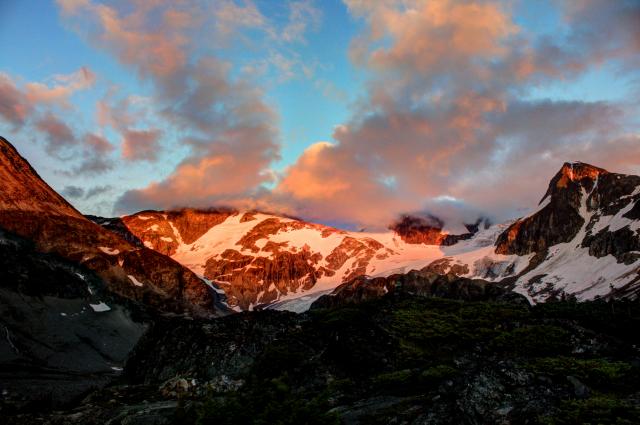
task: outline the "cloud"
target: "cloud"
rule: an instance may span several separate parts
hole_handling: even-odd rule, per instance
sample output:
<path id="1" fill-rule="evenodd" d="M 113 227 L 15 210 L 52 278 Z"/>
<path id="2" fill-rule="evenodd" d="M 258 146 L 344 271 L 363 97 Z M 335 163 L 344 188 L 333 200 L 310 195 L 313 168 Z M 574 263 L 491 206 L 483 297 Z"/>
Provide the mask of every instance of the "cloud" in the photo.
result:
<path id="1" fill-rule="evenodd" d="M 29 82 L 20 88 L 9 75 L 0 72 L 0 117 L 17 129 L 21 128 L 34 116 L 39 108 L 51 106 L 58 106 L 69 107 L 68 99 L 74 92 L 87 89 L 93 85 L 96 78 L 94 73 L 87 67 L 81 67 L 77 72 L 64 75 L 56 75 L 52 78 L 55 83 L 51 86 L 40 82 Z"/>
<path id="2" fill-rule="evenodd" d="M 245 202 L 246 198 L 258 193 L 261 184 L 270 181 L 272 177 L 268 172 L 267 167 L 275 154 L 263 148 L 262 143 L 271 139 L 269 133 L 272 128 L 263 126 L 235 128 L 220 136 L 220 141 L 213 143 L 206 139 L 190 140 L 184 141 L 191 145 L 193 150 L 200 154 L 187 157 L 168 178 L 161 182 L 155 183 L 144 189 L 128 191 L 121 197 L 116 206 L 116 211 L 131 211 L 153 207 L 167 208 L 188 206 L 199 207 L 206 207 L 218 204 L 227 205 L 238 205 Z M 261 169 L 265 170 L 259 174 L 255 171 Z"/>
<path id="3" fill-rule="evenodd" d="M 98 154 L 107 154 L 111 152 L 115 149 L 114 147 L 108 140 L 101 136 L 93 133 L 87 133 L 84 137 L 84 145 L 90 150 Z"/>
<path id="4" fill-rule="evenodd" d="M 77 144 L 77 140 L 70 127 L 65 123 L 49 112 L 35 122 L 35 125 L 38 130 L 44 134 L 47 142 L 46 151 L 53 155 L 59 155 L 63 149 L 68 148 Z"/>
<path id="5" fill-rule="evenodd" d="M 60 109 L 66 110 L 70 108 L 69 97 L 77 91 L 88 89 L 94 85 L 96 78 L 95 74 L 87 67 L 82 67 L 75 72 L 68 74 L 60 74 L 52 76 L 53 85 L 37 82 L 28 82 L 19 87 L 8 75 L 0 73 L 0 116 L 16 130 L 21 129 L 26 126 L 34 129 L 43 134 L 46 144 L 46 151 L 51 155 L 61 158 L 60 154 L 65 153 L 65 160 L 72 160 L 78 153 L 78 148 L 85 151 L 97 150 L 104 154 L 108 149 L 108 142 L 96 136 L 78 140 L 72 127 L 61 118 Z"/>
<path id="6" fill-rule="evenodd" d="M 71 185 L 66 185 L 60 192 L 64 197 L 77 200 L 87 200 L 91 199 L 108 192 L 113 189 L 111 185 L 105 185 L 95 186 L 90 188 L 86 190 L 82 187 Z"/>
<path id="7" fill-rule="evenodd" d="M 158 130 L 139 131 L 135 130 L 128 130 L 123 133 L 122 152 L 122 157 L 127 160 L 141 160 L 154 161 L 157 159 L 159 150 L 159 143 L 162 132 Z"/>
<path id="8" fill-rule="evenodd" d="M 65 186 L 61 191 L 61 193 L 64 197 L 69 198 L 75 199 L 82 198 L 84 195 L 84 189 L 80 187 L 71 185 L 67 186 Z"/>
<path id="9" fill-rule="evenodd" d="M 100 195 L 110 192 L 113 188 L 111 185 L 103 185 L 99 186 L 95 186 L 87 190 L 84 196 L 85 201 L 86 200 L 91 199 Z"/>
<path id="10" fill-rule="evenodd" d="M 45 84 L 37 82 L 30 82 L 25 85 L 25 94 L 28 101 L 32 103 L 61 103 L 66 105 L 68 99 L 70 95 L 77 91 L 89 88 L 95 83 L 96 77 L 94 73 L 87 67 L 81 67 L 79 70 L 71 74 L 63 75 L 56 75 L 52 78 L 56 83 L 51 87 Z"/>
<path id="11" fill-rule="evenodd" d="M 85 154 L 80 163 L 69 170 L 63 171 L 62 174 L 72 177 L 96 175 L 102 174 L 113 169 L 115 166 L 114 161 L 109 158 L 89 154 Z"/>
<path id="12" fill-rule="evenodd" d="M 245 1 L 241 6 L 232 0 L 222 0 L 216 7 L 214 12 L 217 25 L 216 29 L 217 35 L 225 39 L 229 39 L 233 35 L 238 35 L 238 31 L 243 28 L 255 29 L 272 32 L 266 18 L 258 9 L 253 1 Z"/>
<path id="13" fill-rule="evenodd" d="M 15 84 L 7 74 L 0 73 L 0 116 L 7 122 L 16 128 L 22 127 L 33 110 L 33 104 L 27 100 L 25 95 L 17 88 Z"/>
<path id="14" fill-rule="evenodd" d="M 122 135 L 122 157 L 130 161 L 156 161 L 162 153 L 160 138 L 166 130 L 179 137 L 172 149 L 187 148 L 188 153 L 166 179 L 141 189 L 127 192 L 117 203 L 117 211 L 130 211 L 140 204 L 167 207 L 179 203 L 186 205 L 210 205 L 246 197 L 270 181 L 269 165 L 279 157 L 277 115 L 263 99 L 264 93 L 251 81 L 234 79 L 231 75 L 231 65 L 213 51 L 201 48 L 199 35 L 210 34 L 209 17 L 214 19 L 216 31 L 225 35 L 236 34 L 246 28 L 268 32 L 269 24 L 252 2 L 223 1 L 214 8 L 206 3 L 192 5 L 170 2 L 159 1 L 151 3 L 140 3 L 131 9 L 86 2 L 78 4 L 61 3 L 63 13 L 76 29 L 98 46 L 115 55 L 120 62 L 131 67 L 154 87 L 151 113 L 136 111 L 131 98 L 119 99 L 110 94 L 98 104 L 98 122 L 116 129 Z M 148 123 L 149 119 L 162 123 L 162 129 Z M 147 121 L 148 126 L 141 128 L 140 121 Z M 213 38 L 212 45 L 224 42 Z"/>
<path id="15" fill-rule="evenodd" d="M 289 21 L 284 27 L 281 32 L 281 39 L 286 42 L 305 42 L 305 33 L 310 29 L 317 29 L 322 21 L 322 11 L 316 7 L 311 1 L 294 1 L 289 4 Z"/>
<path id="16" fill-rule="evenodd" d="M 565 11 L 567 32 L 552 38 L 525 32 L 515 24 L 510 8 L 500 1 L 469 2 L 448 0 L 371 2 L 356 0 L 345 2 L 353 16 L 366 22 L 365 30 L 354 39 L 350 48 L 351 60 L 371 74 L 366 95 L 358 102 L 348 123 L 337 127 L 332 137 L 337 143 L 312 145 L 286 172 L 273 194 L 301 215 L 323 221 L 353 222 L 371 227 L 383 227 L 399 214 L 427 209 L 470 220 L 470 216 L 459 211 L 485 212 L 501 220 L 522 214 L 522 207 L 534 206 L 549 180 L 566 159 L 589 161 L 622 172 L 640 167 L 638 136 L 628 135 L 625 106 L 603 102 L 524 100 L 529 88 L 574 78 L 597 64 L 612 63 L 629 72 L 640 51 L 636 39 L 639 7 L 622 2 L 583 2 L 584 6 Z M 456 199 L 459 212 L 444 208 L 439 199 Z M 620 156 L 626 148 L 630 153 L 625 161 Z M 610 36 L 597 38 L 598 33 Z"/>
<path id="17" fill-rule="evenodd" d="M 82 137 L 82 143 L 78 145 L 75 156 L 80 162 L 72 166 L 67 166 L 65 170 L 58 173 L 69 177 L 92 176 L 102 174 L 113 169 L 115 165 L 114 161 L 110 156 L 115 148 L 107 139 L 100 135 L 89 132 Z"/>
<path id="18" fill-rule="evenodd" d="M 519 27 L 513 14 L 520 4 L 496 0 L 469 1 L 459 0 L 344 0 L 360 30 L 347 50 L 352 63 L 368 77 L 363 94 L 353 106 L 350 118 L 334 129 L 332 141 L 313 144 L 287 169 L 276 172 L 270 168 L 279 157 L 278 114 L 268 102 L 259 81 L 289 79 L 303 75 L 328 96 L 347 99 L 331 82 L 313 76 L 318 65 L 291 50 L 321 24 L 322 14 L 311 1 L 291 1 L 280 12 L 281 25 L 264 15 L 255 2 L 224 0 L 215 4 L 157 1 L 135 3 L 133 7 L 99 4 L 87 0 L 59 1 L 63 16 L 83 36 L 137 73 L 152 92 L 145 101 L 111 91 L 98 104 L 98 123 L 120 133 L 123 157 L 129 161 L 155 161 L 165 157 L 167 148 L 182 155 L 166 178 L 139 189 L 126 192 L 115 204 L 118 214 L 146 208 L 225 205 L 267 208 L 326 222 L 355 223 L 362 226 L 384 228 L 400 213 L 427 210 L 472 222 L 472 215 L 488 213 L 500 220 L 522 214 L 522 207 L 534 206 L 549 179 L 565 160 L 582 160 L 623 172 L 640 168 L 638 136 L 630 130 L 630 106 L 612 102 L 558 101 L 532 98 L 533 90 L 574 81 L 597 67 L 610 67 L 620 78 L 635 74 L 640 65 L 640 7 L 634 2 L 587 1 L 554 3 L 561 18 L 552 34 Z M 19 126 L 32 105 L 29 99 L 13 92 L 11 82 L 0 79 L 0 93 L 7 93 L 0 115 Z M 77 172 L 91 172 L 109 166 L 110 142 L 87 137 L 83 140 L 90 152 Z M 55 98 L 56 86 L 73 87 L 92 80 L 78 73 L 41 91 L 40 99 Z M 238 70 L 225 49 L 238 47 L 255 53 Z"/>

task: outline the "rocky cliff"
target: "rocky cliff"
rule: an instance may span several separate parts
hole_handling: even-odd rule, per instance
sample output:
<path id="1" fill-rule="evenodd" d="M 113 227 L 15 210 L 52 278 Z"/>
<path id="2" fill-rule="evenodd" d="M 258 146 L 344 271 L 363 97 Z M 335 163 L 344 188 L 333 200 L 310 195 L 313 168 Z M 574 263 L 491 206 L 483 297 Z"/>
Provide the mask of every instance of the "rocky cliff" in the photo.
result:
<path id="1" fill-rule="evenodd" d="M 6 139 L 0 137 L 0 227 L 18 236 L 34 242 L 36 250 L 45 253 L 52 253 L 83 266 L 97 273 L 114 293 L 144 303 L 160 312 L 202 315 L 207 316 L 225 314 L 226 308 L 220 303 L 218 295 L 191 271 L 170 258 L 154 250 L 136 246 L 113 232 L 107 230 L 84 217 L 42 180 L 28 163 Z"/>
<path id="2" fill-rule="evenodd" d="M 507 255 L 533 255 L 532 261 L 526 272 L 517 276 L 515 288 L 538 300 L 573 294 L 584 300 L 594 296 L 637 297 L 640 290 L 640 222 L 637 217 L 640 203 L 640 177 L 613 173 L 591 165 L 579 163 L 565 163 L 553 178 L 536 212 L 513 223 L 496 240 L 496 253 Z"/>

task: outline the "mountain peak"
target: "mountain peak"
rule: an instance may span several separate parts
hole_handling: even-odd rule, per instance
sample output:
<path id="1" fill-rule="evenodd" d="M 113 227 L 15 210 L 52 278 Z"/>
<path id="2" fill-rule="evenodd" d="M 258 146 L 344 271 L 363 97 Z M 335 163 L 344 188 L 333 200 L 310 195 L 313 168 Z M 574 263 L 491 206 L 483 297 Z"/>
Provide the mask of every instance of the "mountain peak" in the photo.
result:
<path id="1" fill-rule="evenodd" d="M 565 187 L 568 181 L 579 182 L 582 180 L 587 178 L 591 180 L 595 180 L 601 175 L 610 173 L 606 170 L 586 163 L 579 162 L 565 162 L 557 175 L 561 178 L 555 183 L 559 187 Z"/>
<path id="2" fill-rule="evenodd" d="M 52 189 L 38 174 L 10 142 L 0 136 L 0 192 L 2 196 L 0 200 L 0 211 L 28 211 L 81 218 L 81 214 L 61 196 Z"/>
<path id="3" fill-rule="evenodd" d="M 541 203 L 549 197 L 553 198 L 560 196 L 564 200 L 568 200 L 576 206 L 578 206 L 582 195 L 581 188 L 585 188 L 587 192 L 591 191 L 599 177 L 605 175 L 610 174 L 607 170 L 582 162 L 577 161 L 575 162 L 565 162 L 561 168 L 551 180 L 548 189 L 540 202 Z"/>

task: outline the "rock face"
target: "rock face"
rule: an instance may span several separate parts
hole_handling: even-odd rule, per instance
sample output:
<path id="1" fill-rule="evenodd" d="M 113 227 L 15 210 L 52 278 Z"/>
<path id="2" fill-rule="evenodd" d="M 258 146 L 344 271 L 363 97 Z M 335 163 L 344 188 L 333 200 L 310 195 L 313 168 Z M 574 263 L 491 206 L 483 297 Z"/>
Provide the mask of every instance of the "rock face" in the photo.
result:
<path id="1" fill-rule="evenodd" d="M 0 227 L 12 233 L 35 243 L 35 249 L 41 252 L 55 254 L 93 270 L 106 282 L 112 292 L 134 300 L 140 301 L 161 312 L 184 313 L 207 316 L 225 314 L 226 310 L 218 300 L 218 295 L 192 272 L 170 258 L 150 249 L 139 247 L 116 234 L 103 228 L 84 217 L 44 182 L 27 162 L 8 141 L 0 137 Z"/>
<path id="2" fill-rule="evenodd" d="M 479 229 L 481 224 L 487 229 L 489 225 L 487 220 L 480 219 L 474 224 L 469 224 L 465 225 L 468 232 L 463 234 L 455 235 L 450 234 L 444 231 L 445 223 L 437 217 L 430 215 L 424 216 L 406 215 L 402 215 L 399 220 L 392 224 L 389 228 L 400 236 L 403 241 L 409 244 L 444 245 L 446 246 L 454 244 L 461 240 L 466 240 L 471 238 Z"/>
<path id="3" fill-rule="evenodd" d="M 526 271 L 516 278 L 516 289 L 537 300 L 543 300 L 569 294 L 585 299 L 596 296 L 637 297 L 640 290 L 640 222 L 637 217 L 640 199 L 640 177 L 613 173 L 584 163 L 566 163 L 552 180 L 537 212 L 512 224 L 496 241 L 496 253 L 507 255 L 535 254 L 535 260 Z"/>
<path id="4" fill-rule="evenodd" d="M 122 369 L 126 358 L 147 327 L 145 315 L 128 300 L 115 296 L 106 289 L 102 280 L 91 270 L 55 255 L 36 252 L 34 244 L 0 229 L 0 357 L 0 417 L 16 409 L 42 409 L 60 407 L 93 388 L 102 386 L 114 380 Z"/>
<path id="5" fill-rule="evenodd" d="M 496 252 L 502 254 L 514 254 L 523 255 L 544 250 L 553 245 L 570 241 L 576 236 L 584 222 L 580 209 L 584 197 L 591 193 L 600 177 L 610 174 L 605 170 L 584 163 L 565 163 L 551 181 L 548 190 L 540 202 L 543 206 L 534 214 L 519 220 L 509 227 L 506 232 L 500 235 L 496 244 Z"/>
<path id="6" fill-rule="evenodd" d="M 498 285 L 481 279 L 470 279 L 458 276 L 454 273 L 441 274 L 431 271 L 428 267 L 423 270 L 377 278 L 358 277 L 337 287 L 331 294 L 322 296 L 311 305 L 311 309 L 335 307 L 359 303 L 382 297 L 388 294 L 393 295 L 415 295 L 423 297 L 434 297 L 458 299 L 468 301 L 489 301 L 508 300 L 512 302 L 518 300 L 528 306 L 528 300 L 523 296 Z"/>

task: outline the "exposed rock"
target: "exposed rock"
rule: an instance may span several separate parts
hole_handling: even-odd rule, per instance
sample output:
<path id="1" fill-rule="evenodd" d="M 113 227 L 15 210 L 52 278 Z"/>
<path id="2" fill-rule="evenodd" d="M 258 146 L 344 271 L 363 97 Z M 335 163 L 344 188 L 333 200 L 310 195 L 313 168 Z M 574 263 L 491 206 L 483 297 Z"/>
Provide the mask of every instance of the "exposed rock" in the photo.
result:
<path id="1" fill-rule="evenodd" d="M 117 377 L 128 355 L 146 328 L 147 317 L 132 303 L 125 299 L 113 296 L 105 287 L 103 282 L 93 271 L 55 255 L 39 253 L 34 248 L 33 243 L 0 230 L 0 394 L 0 417 L 17 409 L 45 409 L 63 406 L 89 390 L 106 385 Z"/>
<path id="2" fill-rule="evenodd" d="M 442 245 L 448 246 L 456 243 L 461 240 L 465 240 L 471 238 L 479 229 L 481 224 L 488 228 L 488 220 L 480 219 L 474 224 L 466 225 L 468 233 L 457 235 L 453 235 L 443 231 L 444 227 L 444 222 L 435 216 L 429 215 L 424 216 L 406 215 L 401 216 L 399 220 L 390 226 L 389 228 L 398 234 L 404 242 L 411 244 Z"/>
<path id="3" fill-rule="evenodd" d="M 210 258 L 207 262 L 205 268 L 205 277 L 215 281 L 224 289 L 227 297 L 232 303 L 243 309 L 248 309 L 252 304 L 267 303 L 277 300 L 278 293 L 284 294 L 301 289 L 310 289 L 325 270 L 315 268 L 321 257 L 306 250 L 294 254 L 287 251 L 281 252 L 274 247 L 273 257 L 255 257 L 232 250 L 227 250 L 218 258 Z"/>
<path id="4" fill-rule="evenodd" d="M 640 184 L 640 177 L 616 174 L 594 166 L 578 162 L 565 164 L 552 180 L 541 204 L 548 202 L 535 213 L 512 224 L 505 232 L 500 235 L 496 243 L 496 253 L 525 255 L 534 252 L 541 252 L 556 244 L 570 241 L 575 238 L 579 231 L 585 223 L 585 218 L 589 218 L 590 222 L 586 223 L 588 231 L 601 217 L 615 215 L 640 197 L 640 192 L 633 198 L 633 193 Z M 583 247 L 589 247 L 591 255 L 598 257 L 611 254 L 618 257 L 636 245 L 628 231 L 623 231 L 618 234 L 609 234 L 606 230 L 595 236 L 588 235 L 581 243 Z M 579 212 L 584 201 L 587 212 L 591 213 L 591 217 L 585 217 Z M 635 214 L 631 208 L 623 217 L 632 218 Z"/>
<path id="5" fill-rule="evenodd" d="M 588 193 L 593 189 L 596 179 L 602 174 L 608 173 L 607 171 L 587 164 L 579 163 L 565 163 L 561 169 L 551 181 L 548 190 L 540 202 L 541 204 L 548 200 L 547 204 L 534 214 L 515 222 L 504 233 L 500 235 L 496 243 L 496 253 L 524 255 L 534 252 L 538 252 L 556 244 L 570 241 L 575 237 L 584 223 L 584 219 L 579 213 L 583 193 Z"/>
<path id="6" fill-rule="evenodd" d="M 589 249 L 589 255 L 599 258 L 608 255 L 612 255 L 617 258 L 619 262 L 624 262 L 631 265 L 636 260 L 636 256 L 630 255 L 630 251 L 640 251 L 640 235 L 631 231 L 627 226 L 612 232 L 607 227 L 594 235 L 587 235 L 582 242 L 582 246 Z"/>
<path id="7" fill-rule="evenodd" d="M 371 278 L 361 276 L 339 286 L 330 295 L 324 295 L 312 304 L 312 309 L 333 307 L 363 302 L 389 295 L 409 294 L 427 297 L 435 297 L 459 299 L 468 301 L 493 300 L 507 300 L 528 305 L 526 298 L 510 291 L 496 284 L 478 279 L 461 278 L 452 272 L 444 275 L 431 271 L 427 268 L 420 271 L 412 271 L 406 274 L 398 274 L 385 277 Z"/>
<path id="8" fill-rule="evenodd" d="M 590 395 L 590 391 L 588 387 L 577 378 L 573 376 L 567 376 L 567 381 L 573 385 L 574 391 L 576 397 L 582 399 L 586 398 Z"/>
<path id="9" fill-rule="evenodd" d="M 168 380 L 161 384 L 159 388 L 160 393 L 167 398 L 175 398 L 182 397 L 186 396 L 195 391 L 195 389 L 197 386 L 197 380 L 190 378 L 177 377 Z"/>
<path id="10" fill-rule="evenodd" d="M 129 242 L 116 233 L 107 230 L 84 217 L 44 182 L 8 141 L 0 137 L 0 195 L 0 227 L 28 240 L 34 241 L 36 250 L 46 253 L 52 253 L 82 265 L 96 272 L 114 293 L 139 301 L 151 300 L 151 304 L 160 311 L 175 313 L 184 313 L 208 316 L 226 314 L 227 310 L 220 302 L 216 293 L 212 291 L 192 272 L 170 258 L 146 248 L 139 248 L 139 244 Z M 135 276 L 137 284 L 130 276 Z"/>

